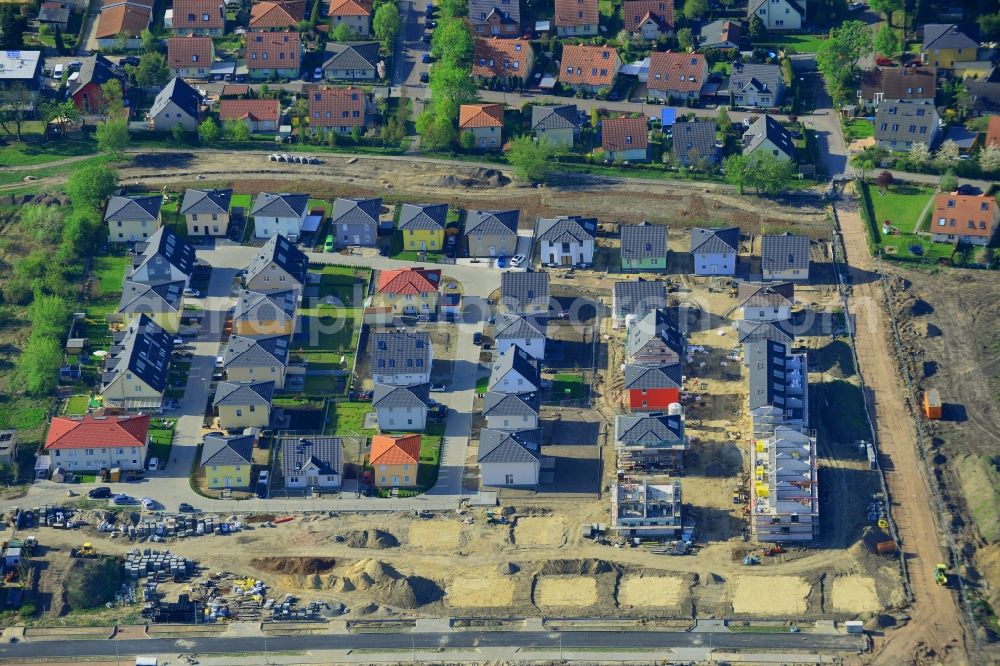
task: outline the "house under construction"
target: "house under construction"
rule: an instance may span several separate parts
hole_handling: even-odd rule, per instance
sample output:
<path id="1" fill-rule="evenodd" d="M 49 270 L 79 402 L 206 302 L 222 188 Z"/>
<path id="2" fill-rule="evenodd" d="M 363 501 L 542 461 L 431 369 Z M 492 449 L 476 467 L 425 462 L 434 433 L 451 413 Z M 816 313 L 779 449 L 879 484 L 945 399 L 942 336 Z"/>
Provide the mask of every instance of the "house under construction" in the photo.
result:
<path id="1" fill-rule="evenodd" d="M 613 528 L 622 536 L 631 537 L 677 538 L 682 530 L 681 515 L 681 488 L 679 482 L 652 485 L 643 480 L 635 482 L 623 482 L 614 484 L 611 490 L 611 519 Z"/>
<path id="2" fill-rule="evenodd" d="M 809 543 L 819 537 L 819 505 L 816 445 L 815 437 L 786 426 L 778 426 L 771 437 L 754 440 L 752 451 L 754 466 L 750 497 L 751 531 L 757 541 L 768 543 Z"/>

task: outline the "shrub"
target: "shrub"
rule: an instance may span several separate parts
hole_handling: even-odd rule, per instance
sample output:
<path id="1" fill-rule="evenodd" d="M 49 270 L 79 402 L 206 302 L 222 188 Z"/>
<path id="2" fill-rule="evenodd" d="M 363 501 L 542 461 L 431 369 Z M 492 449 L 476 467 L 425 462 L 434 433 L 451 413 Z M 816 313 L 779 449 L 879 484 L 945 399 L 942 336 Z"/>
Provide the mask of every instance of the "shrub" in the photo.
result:
<path id="1" fill-rule="evenodd" d="M 104 605 L 109 601 L 113 600 L 121 585 L 124 573 L 120 564 L 115 559 L 105 558 L 99 560 L 84 562 L 74 568 L 67 574 L 65 583 L 67 594 L 67 600 L 71 608 L 75 610 L 96 608 Z"/>

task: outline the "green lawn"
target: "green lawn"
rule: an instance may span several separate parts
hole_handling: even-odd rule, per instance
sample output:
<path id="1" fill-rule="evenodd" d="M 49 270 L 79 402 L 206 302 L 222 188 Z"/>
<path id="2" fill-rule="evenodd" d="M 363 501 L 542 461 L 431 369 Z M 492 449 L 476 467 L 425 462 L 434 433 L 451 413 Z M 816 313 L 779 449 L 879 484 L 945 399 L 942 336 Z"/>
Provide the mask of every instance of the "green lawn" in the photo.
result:
<path id="1" fill-rule="evenodd" d="M 0 153 L 0 167 L 20 167 L 36 165 L 66 159 L 72 157 L 93 154 L 97 152 L 95 140 L 89 139 L 42 142 L 40 138 L 32 137 L 33 140 L 26 140 L 19 143 L 12 142 L 4 146 Z"/>
<path id="2" fill-rule="evenodd" d="M 763 39 L 754 43 L 754 47 L 775 48 L 784 49 L 790 47 L 799 53 L 816 53 L 821 45 L 826 39 L 828 35 L 769 35 Z"/>
<path id="3" fill-rule="evenodd" d="M 845 140 L 849 142 L 874 136 L 874 127 L 872 123 L 865 119 L 857 118 L 842 123 Z"/>
<path id="4" fill-rule="evenodd" d="M 728 76 L 730 75 L 732 67 L 732 63 L 727 61 L 716 61 L 712 66 L 710 72 L 712 73 L 716 73 Z"/>
<path id="5" fill-rule="evenodd" d="M 26 430 L 38 428 L 44 424 L 47 408 L 46 404 L 36 399 L 22 398 L 13 398 L 9 396 L 0 396 L 0 429 L 7 429 Z"/>
<path id="6" fill-rule="evenodd" d="M 478 394 L 485 394 L 488 390 L 489 380 L 489 376 L 478 378 L 476 384 L 475 389 Z"/>
<path id="7" fill-rule="evenodd" d="M 922 212 L 934 194 L 934 188 L 908 185 L 894 185 L 889 187 L 885 194 L 880 194 L 877 186 L 869 185 L 868 190 L 874 212 L 874 222 L 878 233 L 879 243 L 887 255 L 903 260 L 936 262 L 939 258 L 947 258 L 951 256 L 953 247 L 945 243 L 932 243 L 929 237 L 916 235 L 920 222 Z M 881 234 L 882 227 L 886 221 L 900 232 L 897 234 Z M 921 245 L 921 252 L 917 255 L 911 251 L 911 246 Z"/>
<path id="8" fill-rule="evenodd" d="M 356 433 L 363 435 L 373 435 L 377 430 L 363 428 L 365 414 L 373 410 L 372 402 L 351 402 L 343 401 L 335 403 L 330 403 L 328 416 L 330 421 L 329 430 L 333 435 L 346 435 L 350 436 Z"/>
<path id="9" fill-rule="evenodd" d="M 321 268 L 313 268 L 310 272 L 320 274 L 320 282 L 317 299 L 321 300 L 333 295 L 341 304 L 349 308 L 359 306 L 364 297 L 371 274 L 370 269 L 330 265 L 326 265 Z"/>
<path id="10" fill-rule="evenodd" d="M 309 199 L 307 205 L 308 210 L 311 211 L 315 209 L 323 209 L 325 216 L 329 216 L 332 210 L 332 204 L 326 200 L 318 199 Z"/>
<path id="11" fill-rule="evenodd" d="M 582 375 L 565 373 L 567 374 L 558 374 L 554 376 L 551 391 L 551 395 L 553 399 L 564 400 L 575 400 L 584 397 L 585 389 Z"/>
<path id="12" fill-rule="evenodd" d="M 242 208 L 249 214 L 249 210 L 252 204 L 252 195 L 248 194 L 233 194 L 230 201 L 230 210 L 237 207 Z"/>
<path id="13" fill-rule="evenodd" d="M 68 415 L 79 415 L 86 414 L 90 399 L 88 395 L 73 395 L 68 398 L 66 404 L 65 413 Z"/>
<path id="14" fill-rule="evenodd" d="M 130 263 L 128 257 L 124 256 L 101 256 L 94 259 L 94 275 L 98 282 L 102 295 L 121 294 L 124 274 Z"/>
<path id="15" fill-rule="evenodd" d="M 176 422 L 170 419 L 153 418 L 150 430 L 149 458 L 156 457 L 159 459 L 161 466 L 169 460 L 170 450 Z"/>
<path id="16" fill-rule="evenodd" d="M 69 163 L 38 167 L 29 170 L 0 167 L 0 184 L 10 184 L 25 180 L 28 177 L 35 179 L 40 179 L 72 172 L 87 166 L 104 164 L 110 161 L 109 156 L 98 155 Z"/>
<path id="17" fill-rule="evenodd" d="M 430 489 L 436 484 L 439 473 L 441 447 L 444 431 L 444 424 L 440 423 L 428 424 L 425 432 L 421 437 L 420 463 L 417 480 L 417 485 L 426 490 Z"/>

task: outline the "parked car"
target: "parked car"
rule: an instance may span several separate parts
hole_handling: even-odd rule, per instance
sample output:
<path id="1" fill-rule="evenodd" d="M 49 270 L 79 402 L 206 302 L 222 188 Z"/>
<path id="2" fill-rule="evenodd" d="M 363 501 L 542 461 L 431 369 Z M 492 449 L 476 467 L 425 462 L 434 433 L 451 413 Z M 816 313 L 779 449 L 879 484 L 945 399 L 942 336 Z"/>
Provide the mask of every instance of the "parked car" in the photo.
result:
<path id="1" fill-rule="evenodd" d="M 430 388 L 430 392 L 445 392 L 447 387 L 443 384 L 431 384 Z"/>
<path id="2" fill-rule="evenodd" d="M 53 72 L 53 78 L 57 79 L 61 79 L 63 75 L 64 71 L 64 66 L 61 62 L 55 65 Z"/>
<path id="3" fill-rule="evenodd" d="M 159 467 L 159 461 L 158 457 L 153 457 L 149 459 L 148 468 L 149 471 L 157 471 Z"/>
<path id="4" fill-rule="evenodd" d="M 68 63 L 68 67 L 69 71 L 75 72 L 80 70 L 82 66 L 82 62 L 78 60 L 75 60 Z"/>
<path id="5" fill-rule="evenodd" d="M 130 65 L 138 67 L 139 66 L 140 60 L 138 56 L 126 56 L 118 60 L 118 66 L 123 67 Z"/>
<path id="6" fill-rule="evenodd" d="M 190 297 L 199 298 L 201 295 L 199 291 L 195 289 L 188 287 L 183 290 L 183 295 Z"/>
<path id="7" fill-rule="evenodd" d="M 437 22 L 432 20 L 428 20 L 425 24 L 425 29 L 429 31 L 431 31 L 436 28 Z"/>
<path id="8" fill-rule="evenodd" d="M 507 259 L 503 256 L 499 256 L 496 260 L 496 267 L 499 268 L 505 268 L 507 264 Z"/>
<path id="9" fill-rule="evenodd" d="M 324 250 L 328 252 L 334 252 L 334 236 L 331 234 L 326 237 L 324 245 Z"/>
<path id="10" fill-rule="evenodd" d="M 432 38 L 431 34 L 425 33 L 422 38 L 422 41 L 425 43 L 430 44 L 432 40 Z"/>
<path id="11" fill-rule="evenodd" d="M 473 344 L 478 346 L 482 346 L 483 337 L 481 332 L 475 332 L 473 336 Z"/>
<path id="12" fill-rule="evenodd" d="M 143 496 L 140 501 L 143 507 L 147 510 L 153 510 L 157 505 L 156 501 L 151 498 L 147 496 Z"/>
<path id="13" fill-rule="evenodd" d="M 431 62 L 432 61 L 431 54 L 426 52 L 422 54 L 421 58 L 421 62 L 426 64 Z"/>
<path id="14" fill-rule="evenodd" d="M 132 497 L 123 493 L 116 495 L 113 499 L 113 503 L 116 505 L 128 505 L 136 503 L 136 499 Z"/>
<path id="15" fill-rule="evenodd" d="M 314 70 L 313 75 L 314 80 L 318 80 L 322 79 L 324 75 L 322 67 L 316 67 Z"/>
<path id="16" fill-rule="evenodd" d="M 88 492 L 88 497 L 92 499 L 106 499 L 111 497 L 112 493 L 110 487 L 98 487 L 94 488 Z"/>
<path id="17" fill-rule="evenodd" d="M 510 261 L 510 266 L 514 267 L 518 267 L 522 265 L 526 259 L 526 256 L 522 254 L 517 254 L 512 257 Z"/>
<path id="18" fill-rule="evenodd" d="M 185 502 L 179 503 L 178 510 L 179 512 L 186 513 L 194 512 L 195 510 L 193 506 Z"/>
<path id="19" fill-rule="evenodd" d="M 422 83 L 428 83 L 429 81 L 429 76 L 428 72 L 420 72 L 419 77 L 419 81 Z"/>

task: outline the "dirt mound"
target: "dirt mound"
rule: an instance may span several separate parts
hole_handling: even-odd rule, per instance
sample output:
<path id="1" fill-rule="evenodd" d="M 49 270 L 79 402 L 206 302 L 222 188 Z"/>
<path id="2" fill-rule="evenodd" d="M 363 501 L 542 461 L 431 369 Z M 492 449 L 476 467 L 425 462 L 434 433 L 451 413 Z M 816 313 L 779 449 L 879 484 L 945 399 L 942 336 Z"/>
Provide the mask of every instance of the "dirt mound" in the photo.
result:
<path id="1" fill-rule="evenodd" d="M 334 568 L 335 564 L 334 558 L 309 557 L 272 557 L 268 558 L 256 558 L 251 561 L 251 565 L 263 571 L 282 574 L 307 576 L 327 572 Z"/>
<path id="2" fill-rule="evenodd" d="M 391 533 L 375 529 L 357 530 L 349 532 L 345 536 L 345 542 L 347 546 L 354 548 L 363 548 L 382 549 L 395 547 L 399 545 L 398 539 Z"/>
<path id="3" fill-rule="evenodd" d="M 546 562 L 539 571 L 538 574 L 543 576 L 548 575 L 566 575 L 593 576 L 614 571 L 619 567 L 604 560 L 588 559 L 581 560 L 554 560 Z"/>
<path id="4" fill-rule="evenodd" d="M 520 571 L 520 568 L 515 564 L 511 562 L 507 562 L 502 564 L 498 566 L 497 572 L 501 575 L 506 576 L 515 574 Z"/>
<path id="5" fill-rule="evenodd" d="M 391 566 L 381 561 L 373 559 L 359 560 L 349 568 L 346 576 L 334 582 L 331 587 L 336 592 L 369 591 L 378 603 L 385 605 L 408 609 L 414 609 L 440 599 L 443 593 L 436 583 L 428 579 L 417 576 L 404 576 Z"/>
<path id="6" fill-rule="evenodd" d="M 431 181 L 435 186 L 455 188 L 459 187 L 470 188 L 494 188 L 506 186 L 511 180 L 498 170 L 480 168 L 474 170 L 466 177 L 450 174 L 437 177 Z"/>

